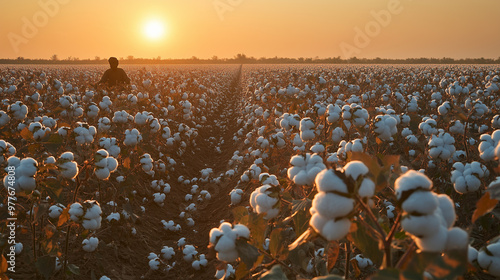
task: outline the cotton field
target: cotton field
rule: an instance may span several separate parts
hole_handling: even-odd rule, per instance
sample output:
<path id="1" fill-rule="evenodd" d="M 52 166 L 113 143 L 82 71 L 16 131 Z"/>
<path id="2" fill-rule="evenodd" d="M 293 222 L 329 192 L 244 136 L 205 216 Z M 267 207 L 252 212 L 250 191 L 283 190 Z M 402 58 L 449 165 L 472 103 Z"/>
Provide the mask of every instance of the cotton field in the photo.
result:
<path id="1" fill-rule="evenodd" d="M 105 68 L 98 66 L 6 66 L 0 66 L 0 172 L 4 187 L 1 191 L 2 279 L 380 279 L 500 279 L 500 168 L 500 68 L 495 65 L 224 65 L 124 66 L 132 85 L 110 88 L 95 85 Z M 15 272 L 4 269 L 12 258 L 16 261 Z"/>

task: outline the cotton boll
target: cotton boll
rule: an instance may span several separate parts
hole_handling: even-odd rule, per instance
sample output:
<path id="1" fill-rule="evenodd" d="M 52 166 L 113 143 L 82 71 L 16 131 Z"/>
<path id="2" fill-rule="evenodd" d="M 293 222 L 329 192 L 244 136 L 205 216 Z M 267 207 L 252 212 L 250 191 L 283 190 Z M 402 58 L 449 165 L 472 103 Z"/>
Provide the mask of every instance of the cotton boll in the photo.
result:
<path id="1" fill-rule="evenodd" d="M 279 209 L 274 210 L 278 202 L 278 198 L 274 197 L 275 195 L 279 195 L 275 192 L 271 191 L 272 187 L 271 185 L 263 185 L 255 190 L 251 195 L 250 203 L 255 213 L 266 213 L 265 219 L 271 219 L 277 216 Z M 270 196 L 273 195 L 273 197 Z"/>
<path id="2" fill-rule="evenodd" d="M 293 166 L 287 170 L 288 177 L 296 184 L 299 185 L 311 185 L 314 181 L 318 173 L 326 167 L 323 163 L 322 159 L 319 155 L 306 153 L 306 155 L 302 156 L 298 155 L 293 157 L 290 162 Z"/>
<path id="3" fill-rule="evenodd" d="M 452 228 L 448 230 L 448 235 L 446 243 L 446 250 L 461 250 L 465 249 L 468 245 L 468 241 L 469 237 L 467 232 L 466 231 L 462 229 L 457 227 Z"/>
<path id="4" fill-rule="evenodd" d="M 241 201 L 241 197 L 243 194 L 243 190 L 241 189 L 232 189 L 230 193 L 231 201 L 231 205 L 235 205 L 240 203 Z"/>
<path id="5" fill-rule="evenodd" d="M 477 262 L 478 254 L 478 250 L 473 247 L 469 245 L 468 246 L 468 263 L 472 265 L 476 260 Z"/>
<path id="6" fill-rule="evenodd" d="M 185 245 L 184 249 L 183 250 L 183 254 L 184 254 L 183 258 L 184 260 L 189 262 L 193 260 L 194 256 L 198 253 L 193 245 Z"/>
<path id="7" fill-rule="evenodd" d="M 496 277 L 500 277 L 500 242 L 490 244 L 479 251 L 477 260 L 479 265 L 482 269 L 486 271 L 490 274 Z"/>
<path id="8" fill-rule="evenodd" d="M 367 174 L 369 171 L 365 164 L 363 162 L 359 161 L 352 161 L 345 165 L 343 169 L 344 173 L 347 177 L 351 177 L 353 180 L 357 180 L 359 176 L 363 176 Z"/>
<path id="9" fill-rule="evenodd" d="M 149 263 L 148 263 L 151 270 L 157 270 L 159 269 L 160 263 L 159 258 L 153 258 L 155 259 L 150 259 Z"/>
<path id="10" fill-rule="evenodd" d="M 364 269 L 368 267 L 373 265 L 373 262 L 368 258 L 364 258 L 361 254 L 357 254 L 354 259 L 357 261 L 358 266 L 360 269 Z"/>
<path id="11" fill-rule="evenodd" d="M 171 247 L 165 246 L 164 245 L 161 251 L 162 257 L 162 258 L 166 260 L 170 260 L 175 254 L 175 250 Z"/>
<path id="12" fill-rule="evenodd" d="M 401 225 L 403 229 L 411 234 L 416 236 L 420 238 L 425 237 L 429 237 L 434 236 L 442 225 L 441 222 L 441 217 L 437 214 L 434 213 L 429 215 L 418 216 L 408 215 L 402 220 Z"/>
<path id="13" fill-rule="evenodd" d="M 64 210 L 65 208 L 65 206 L 59 203 L 54 205 L 53 205 L 49 208 L 49 212 L 48 214 L 50 218 L 55 219 L 59 218 L 59 217 Z M 83 216 L 83 211 L 82 214 Z"/>
<path id="14" fill-rule="evenodd" d="M 350 220 L 346 218 L 338 220 L 328 220 L 324 225 L 320 233 L 323 237 L 324 237 L 329 241 L 337 240 L 341 239 L 347 235 L 349 231 L 351 224 Z M 319 214 L 314 214 L 317 215 Z"/>
<path id="15" fill-rule="evenodd" d="M 396 179 L 395 184 L 396 195 L 398 200 L 402 199 L 403 193 L 413 190 L 418 189 L 426 190 L 430 190 L 432 186 L 432 181 L 425 175 L 419 172 L 411 170 L 405 173 L 401 176 Z"/>
<path id="16" fill-rule="evenodd" d="M 325 169 L 317 174 L 315 181 L 316 185 L 319 192 L 324 192 L 335 191 L 343 193 L 348 193 L 347 185 L 344 181 L 340 176 L 344 175 L 332 169 Z"/>
<path id="17" fill-rule="evenodd" d="M 438 196 L 432 192 L 428 191 L 416 191 L 402 203 L 402 209 L 407 212 L 411 214 L 416 214 L 427 215 L 431 214 L 435 211 L 439 204 L 438 200 Z"/>
<path id="18" fill-rule="evenodd" d="M 87 252 L 92 252 L 96 250 L 94 249 L 97 249 L 99 241 L 98 238 L 94 237 L 91 237 L 87 239 L 84 239 L 82 243 L 83 247 L 83 250 Z"/>
<path id="19" fill-rule="evenodd" d="M 427 237 L 423 238 L 416 238 L 414 239 L 417 246 L 421 251 L 428 252 L 440 252 L 444 251 L 446 244 L 447 237 L 448 231 L 445 227 L 441 226 L 439 226 L 436 233 Z"/>
<path id="20" fill-rule="evenodd" d="M 446 228 L 451 228 L 453 225 L 456 219 L 455 207 L 453 202 L 451 198 L 448 195 L 444 194 L 439 194 L 438 197 L 439 204 L 439 208 L 441 212 L 442 217 L 443 217 L 445 222 Z"/>
<path id="21" fill-rule="evenodd" d="M 318 213 L 322 216 L 327 219 L 334 219 L 339 217 L 343 217 L 350 213 L 354 208 L 354 200 L 346 197 L 340 196 L 334 193 L 319 192 L 315 196 L 312 202 L 312 207 L 314 211 Z"/>

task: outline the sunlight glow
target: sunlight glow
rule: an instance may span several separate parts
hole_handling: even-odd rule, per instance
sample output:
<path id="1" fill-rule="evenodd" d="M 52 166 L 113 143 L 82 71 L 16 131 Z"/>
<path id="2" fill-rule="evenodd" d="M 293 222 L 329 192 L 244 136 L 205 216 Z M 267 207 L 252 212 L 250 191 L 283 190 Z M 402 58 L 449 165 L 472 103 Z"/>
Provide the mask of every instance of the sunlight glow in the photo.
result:
<path id="1" fill-rule="evenodd" d="M 145 24 L 144 29 L 144 33 L 148 38 L 153 39 L 159 39 L 163 37 L 165 32 L 165 27 L 164 23 L 158 20 L 150 20 Z"/>

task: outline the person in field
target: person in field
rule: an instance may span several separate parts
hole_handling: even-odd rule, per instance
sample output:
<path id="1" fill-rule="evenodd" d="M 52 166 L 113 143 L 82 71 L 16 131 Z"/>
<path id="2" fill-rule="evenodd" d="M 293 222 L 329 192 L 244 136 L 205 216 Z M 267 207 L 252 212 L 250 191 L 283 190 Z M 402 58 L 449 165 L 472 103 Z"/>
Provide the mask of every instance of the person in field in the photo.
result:
<path id="1" fill-rule="evenodd" d="M 130 84 L 130 79 L 122 68 L 118 68 L 118 63 L 119 65 L 118 59 L 115 57 L 109 57 L 108 61 L 110 65 L 110 69 L 106 70 L 103 75 L 101 79 L 97 84 L 107 83 L 108 86 L 114 86 L 125 83 L 126 84 Z"/>

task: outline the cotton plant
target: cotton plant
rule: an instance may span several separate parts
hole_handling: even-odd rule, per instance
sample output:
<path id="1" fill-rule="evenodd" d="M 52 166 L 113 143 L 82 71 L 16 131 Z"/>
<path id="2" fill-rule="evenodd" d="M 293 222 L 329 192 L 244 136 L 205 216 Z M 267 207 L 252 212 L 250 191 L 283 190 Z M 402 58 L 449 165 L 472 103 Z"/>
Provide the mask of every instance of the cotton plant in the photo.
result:
<path id="1" fill-rule="evenodd" d="M 73 132 L 75 136 L 75 141 L 80 145 L 89 144 L 93 142 L 94 140 L 94 135 L 95 135 L 97 131 L 95 127 L 91 126 L 84 122 L 77 122 L 76 125 L 78 126 L 73 129 Z"/>
<path id="2" fill-rule="evenodd" d="M 477 254 L 477 262 L 480 267 L 486 272 L 495 277 L 500 277 L 500 238 L 498 237 L 488 242 L 488 244 L 479 250 Z"/>
<path id="3" fill-rule="evenodd" d="M 361 127 L 365 126 L 367 121 L 369 117 L 369 114 L 367 110 L 360 105 L 354 103 L 349 105 L 344 105 L 342 108 L 342 118 L 347 129 L 350 129 L 351 125 L 353 125 L 357 127 Z"/>
<path id="4" fill-rule="evenodd" d="M 75 178 L 78 174 L 79 170 L 78 165 L 74 160 L 74 154 L 71 152 L 66 152 L 62 154 L 61 154 L 57 160 L 57 162 L 55 163 L 59 170 L 61 175 L 65 178 L 71 180 Z"/>
<path id="5" fill-rule="evenodd" d="M 32 133 L 34 140 L 40 140 L 42 139 L 49 134 L 50 134 L 51 130 L 49 127 L 45 127 L 44 125 L 39 122 L 33 122 L 28 126 L 28 130 Z"/>
<path id="6" fill-rule="evenodd" d="M 216 270 L 215 278 L 219 279 L 220 280 L 228 280 L 234 277 L 236 271 L 235 270 L 231 264 L 227 264 L 226 269 Z"/>
<path id="7" fill-rule="evenodd" d="M 28 107 L 20 101 L 16 101 L 16 102 L 8 106 L 7 111 L 14 119 L 19 120 L 23 120 L 27 117 L 28 111 Z"/>
<path id="8" fill-rule="evenodd" d="M 4 140 L 0 140 L 0 166 L 3 165 L 10 156 L 14 156 L 16 153 L 16 148 L 11 143 Z"/>
<path id="9" fill-rule="evenodd" d="M 1 110 L 0 111 L 0 127 L 2 127 L 6 125 L 10 122 L 11 118 L 10 117 L 5 111 Z"/>
<path id="10" fill-rule="evenodd" d="M 456 149 L 454 145 L 455 139 L 448 133 L 440 129 L 439 134 L 435 134 L 430 138 L 428 142 L 429 152 L 429 156 L 433 159 L 448 160 L 452 156 Z"/>
<path id="11" fill-rule="evenodd" d="M 450 179 L 455 189 L 458 193 L 463 194 L 469 192 L 473 192 L 479 190 L 483 178 L 489 176 L 489 171 L 486 166 L 478 162 L 474 161 L 474 162 L 464 164 L 460 162 L 453 163 L 453 170 L 451 173 L 451 177 Z"/>
<path id="12" fill-rule="evenodd" d="M 375 188 L 375 184 L 369 176 L 369 171 L 365 164 L 359 161 L 350 161 L 341 171 L 330 169 L 325 169 L 318 174 L 315 181 L 318 192 L 313 199 L 310 211 L 312 216 L 309 223 L 313 229 L 329 241 L 342 239 L 347 234 L 350 228 L 351 222 L 348 217 L 354 209 L 355 201 L 352 197 L 354 191 L 356 195 L 363 199 L 370 199 L 374 194 Z"/>
<path id="13" fill-rule="evenodd" d="M 97 177 L 98 178 L 102 180 L 107 180 L 110 176 L 110 174 L 117 170 L 118 164 L 117 160 L 113 157 L 109 155 L 109 154 L 106 150 L 102 149 L 100 149 L 95 153 L 94 158 L 94 173 Z"/>
<path id="14" fill-rule="evenodd" d="M 422 133 L 423 134 L 428 137 L 430 137 L 430 136 L 438 133 L 437 124 L 436 120 L 433 119 L 428 117 L 424 117 L 422 121 L 419 125 L 419 128 Z"/>
<path id="15" fill-rule="evenodd" d="M 128 128 L 125 132 L 125 138 L 123 144 L 127 146 L 134 146 L 138 144 L 138 143 L 142 141 L 142 136 L 138 130 L 134 128 L 134 129 L 129 130 Z"/>
<path id="16" fill-rule="evenodd" d="M 327 107 L 326 115 L 326 119 L 329 124 L 331 124 L 335 123 L 340 119 L 342 112 L 342 110 L 339 105 L 335 104 L 329 104 Z"/>
<path id="17" fill-rule="evenodd" d="M 115 123 L 122 124 L 126 123 L 131 119 L 133 119 L 133 116 L 132 116 L 127 112 L 124 110 L 120 110 L 122 111 L 116 111 L 115 110 L 114 115 L 112 118 L 112 122 Z"/>
<path id="18" fill-rule="evenodd" d="M 14 189 L 16 193 L 24 192 L 31 193 L 36 187 L 36 182 L 35 178 L 38 168 L 38 162 L 34 159 L 30 157 L 25 158 L 21 159 L 15 156 L 10 156 L 7 160 L 7 167 L 5 167 L 5 174 L 3 182 L 5 189 L 9 190 Z M 9 176 L 9 171 L 13 171 L 11 170 L 15 170 L 15 174 Z"/>
<path id="19" fill-rule="evenodd" d="M 377 115 L 374 120 L 374 131 L 378 138 L 384 141 L 391 141 L 395 140 L 391 137 L 397 133 L 397 119 L 389 115 Z"/>
<path id="20" fill-rule="evenodd" d="M 240 224 L 233 225 L 224 221 L 218 228 L 212 228 L 209 234 L 210 238 L 209 239 L 211 246 L 214 246 L 214 248 L 217 253 L 217 257 L 220 261 L 231 262 L 235 261 L 239 258 L 238 252 L 236 249 L 236 240 L 240 238 L 249 239 L 250 237 L 250 232 L 248 228 L 244 225 Z"/>
<path id="21" fill-rule="evenodd" d="M 97 201 L 93 200 L 88 200 L 83 202 L 83 204 L 76 202 L 71 205 L 68 212 L 72 221 L 76 222 L 81 223 L 84 228 L 88 230 L 98 230 L 101 226 L 102 216 L 101 218 L 102 211 L 100 205 Z"/>
<path id="22" fill-rule="evenodd" d="M 314 122 L 309 118 L 303 118 L 302 120 L 301 118 L 299 130 L 300 132 L 300 137 L 303 142 L 306 142 L 315 138 L 315 129 L 314 131 L 315 126 Z"/>
<path id="23" fill-rule="evenodd" d="M 61 203 L 57 203 L 49 207 L 48 214 L 50 218 L 54 219 L 58 219 L 59 217 L 62 213 L 66 207 L 62 204 Z"/>
<path id="24" fill-rule="evenodd" d="M 468 244 L 468 233 L 461 229 L 453 226 L 456 219 L 455 206 L 451 198 L 444 194 L 439 195 L 431 191 L 433 183 L 425 174 L 412 170 L 405 173 L 396 180 L 395 185 L 395 190 L 397 198 L 405 214 L 401 222 L 402 228 L 409 233 L 419 249 L 425 252 L 443 252 L 447 250 L 467 248 Z"/>
<path id="25" fill-rule="evenodd" d="M 500 141 L 500 129 L 498 129 L 489 134 L 482 134 L 480 137 L 480 141 L 481 141 L 478 147 L 478 150 L 480 154 L 481 159 L 485 161 L 491 161 L 495 159 L 495 149 Z"/>
<path id="26" fill-rule="evenodd" d="M 230 193 L 231 205 L 236 205 L 240 203 L 242 198 L 242 196 L 244 192 L 242 189 L 238 188 L 233 188 Z"/>
<path id="27" fill-rule="evenodd" d="M 97 128 L 99 132 L 107 132 L 111 127 L 111 120 L 107 117 L 101 117 L 100 119 L 99 117 Z"/>
<path id="28" fill-rule="evenodd" d="M 304 155 L 296 155 L 291 158 L 290 163 L 292 166 L 287 171 L 288 178 L 298 185 L 312 185 L 315 179 L 317 174 L 321 171 L 327 167 L 323 164 L 323 160 L 320 155 L 307 153 Z"/>
<path id="29" fill-rule="evenodd" d="M 355 200 L 349 197 L 348 189 L 347 185 L 342 178 L 343 174 L 338 171 L 330 169 L 325 169 L 318 174 L 315 181 L 318 193 L 314 197 L 310 210 L 311 216 L 309 223 L 312 228 L 322 236 L 329 241 L 338 240 L 346 236 L 349 231 L 351 224 L 348 215 L 354 210 Z"/>
<path id="30" fill-rule="evenodd" d="M 254 212 L 260 214 L 265 213 L 264 219 L 270 219 L 275 218 L 279 213 L 279 209 L 280 205 L 279 201 L 279 188 L 274 187 L 270 185 L 263 185 L 252 192 L 250 199 L 250 204 Z"/>
<path id="31" fill-rule="evenodd" d="M 82 247 L 84 251 L 88 252 L 92 252 L 96 250 L 98 246 L 99 242 L 98 238 L 96 237 L 89 237 L 91 238 L 84 239 L 82 242 Z"/>

